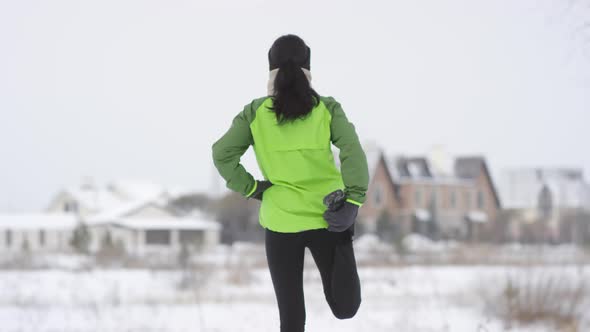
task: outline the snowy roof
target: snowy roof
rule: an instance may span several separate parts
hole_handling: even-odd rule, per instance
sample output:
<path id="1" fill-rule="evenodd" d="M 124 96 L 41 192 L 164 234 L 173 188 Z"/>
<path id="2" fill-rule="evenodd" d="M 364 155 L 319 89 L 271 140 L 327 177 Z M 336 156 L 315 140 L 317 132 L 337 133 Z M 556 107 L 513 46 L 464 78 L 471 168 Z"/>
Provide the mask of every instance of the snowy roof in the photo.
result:
<path id="1" fill-rule="evenodd" d="M 590 186 L 583 178 L 582 171 L 568 168 L 560 169 L 550 168 L 546 169 L 540 168 L 530 168 L 528 169 L 509 169 L 502 172 L 498 181 L 501 194 L 506 207 L 511 208 L 535 208 L 538 206 L 540 193 L 544 188 L 548 189 L 551 196 L 552 205 L 557 207 L 578 208 L 590 208 Z"/>
<path id="2" fill-rule="evenodd" d="M 112 222 L 112 224 L 126 228 L 147 230 L 150 229 L 170 229 L 193 230 L 218 230 L 222 227 L 218 222 L 207 220 L 202 220 L 191 218 L 172 218 L 168 219 L 158 218 L 120 218 Z"/>
<path id="3" fill-rule="evenodd" d="M 122 204 L 117 207 L 113 209 L 96 215 L 88 218 L 87 222 L 90 224 L 99 224 L 109 222 L 115 219 L 125 217 L 142 208 L 149 205 L 161 206 L 165 206 L 165 202 L 160 199 L 144 198 L 146 199 L 139 199 L 135 200 Z"/>
<path id="4" fill-rule="evenodd" d="M 74 229 L 78 221 L 74 215 L 68 214 L 17 214 L 13 215 L 0 215 L 0 229 Z"/>
<path id="5" fill-rule="evenodd" d="M 111 182 L 107 186 L 108 190 L 118 193 L 120 196 L 124 196 L 127 199 L 142 199 L 165 196 L 168 195 L 168 191 L 162 186 L 155 183 L 149 181 L 127 180 L 116 180 Z"/>
<path id="6" fill-rule="evenodd" d="M 476 183 L 473 180 L 461 179 L 453 177 L 416 177 L 414 178 L 400 178 L 396 180 L 396 184 L 407 184 L 409 183 L 414 184 L 437 185 L 443 185 L 466 186 L 472 186 Z"/>
<path id="7" fill-rule="evenodd" d="M 78 205 L 93 211 L 99 211 L 109 209 L 122 203 L 123 199 L 111 191 L 99 189 L 91 186 L 72 187 L 74 186 L 63 189 L 62 193 L 70 197 L 78 203 Z"/>
<path id="8" fill-rule="evenodd" d="M 140 201 L 151 200 L 164 197 L 170 197 L 169 193 L 161 186 L 147 181 L 121 180 L 116 180 L 101 186 L 97 185 L 90 177 L 82 181 L 82 183 L 76 186 L 70 186 L 62 190 L 62 194 L 68 195 L 82 207 L 92 211 L 103 212 L 119 208 L 127 203 Z"/>

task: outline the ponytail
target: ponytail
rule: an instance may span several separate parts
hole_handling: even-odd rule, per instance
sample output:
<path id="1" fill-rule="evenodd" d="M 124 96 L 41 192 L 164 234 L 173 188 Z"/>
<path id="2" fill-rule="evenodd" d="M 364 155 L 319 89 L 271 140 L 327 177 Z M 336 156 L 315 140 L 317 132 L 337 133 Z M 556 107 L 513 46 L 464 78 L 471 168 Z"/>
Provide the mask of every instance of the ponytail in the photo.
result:
<path id="1" fill-rule="evenodd" d="M 303 118 L 310 113 L 313 108 L 319 104 L 320 99 L 318 94 L 311 86 L 301 67 L 294 62 L 293 59 L 289 59 L 279 65 L 277 74 L 274 83 L 273 107 L 272 108 L 276 115 L 277 121 L 280 124 L 299 118 Z"/>

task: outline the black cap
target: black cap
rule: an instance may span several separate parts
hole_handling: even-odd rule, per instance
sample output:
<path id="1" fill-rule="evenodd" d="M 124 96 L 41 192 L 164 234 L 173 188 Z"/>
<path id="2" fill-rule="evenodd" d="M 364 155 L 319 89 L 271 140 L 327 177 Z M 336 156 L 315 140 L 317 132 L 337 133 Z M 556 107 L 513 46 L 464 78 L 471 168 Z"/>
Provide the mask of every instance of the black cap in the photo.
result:
<path id="1" fill-rule="evenodd" d="M 283 64 L 290 60 L 301 67 L 310 70 L 310 49 L 301 38 L 295 35 L 288 34 L 280 37 L 275 41 L 269 50 L 268 54 L 269 64 L 269 71 L 278 68 Z"/>

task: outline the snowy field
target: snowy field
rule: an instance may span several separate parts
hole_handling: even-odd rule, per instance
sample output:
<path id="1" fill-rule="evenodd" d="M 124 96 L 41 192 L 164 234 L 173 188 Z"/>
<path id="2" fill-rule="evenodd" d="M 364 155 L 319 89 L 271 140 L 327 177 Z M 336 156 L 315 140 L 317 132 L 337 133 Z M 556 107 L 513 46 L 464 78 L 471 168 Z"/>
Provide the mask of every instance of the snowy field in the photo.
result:
<path id="1" fill-rule="evenodd" d="M 21 270 L 0 270 L 0 311 L 1 331 L 204 331 L 278 331 L 278 312 L 267 267 L 242 268 L 214 268 L 206 270 L 195 270 L 190 274 L 195 282 L 184 288 L 179 286 L 186 274 L 179 270 L 115 269 L 69 270 L 65 269 Z M 509 327 L 489 306 L 501 295 L 508 276 L 524 277 L 532 273 L 567 275 L 578 280 L 590 279 L 586 266 L 559 266 L 531 268 L 511 266 L 450 266 L 362 267 L 359 272 L 362 284 L 363 301 L 357 315 L 349 320 L 339 320 L 333 317 L 324 299 L 318 271 L 306 256 L 305 293 L 307 308 L 307 330 L 328 332 L 443 331 L 590 331 L 590 318 L 582 313 L 578 329 L 557 328 L 548 323 Z M 586 296 L 580 308 L 590 308 Z"/>

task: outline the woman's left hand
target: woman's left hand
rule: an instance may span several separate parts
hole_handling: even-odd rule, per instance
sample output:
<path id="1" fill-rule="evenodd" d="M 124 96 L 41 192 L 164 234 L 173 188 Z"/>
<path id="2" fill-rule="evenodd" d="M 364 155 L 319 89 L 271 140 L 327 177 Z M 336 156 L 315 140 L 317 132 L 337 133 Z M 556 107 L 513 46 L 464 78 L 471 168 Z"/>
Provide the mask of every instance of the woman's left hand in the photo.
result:
<path id="1" fill-rule="evenodd" d="M 267 180 L 259 181 L 257 179 L 257 186 L 254 192 L 249 198 L 253 198 L 262 201 L 263 192 L 274 184 Z"/>

